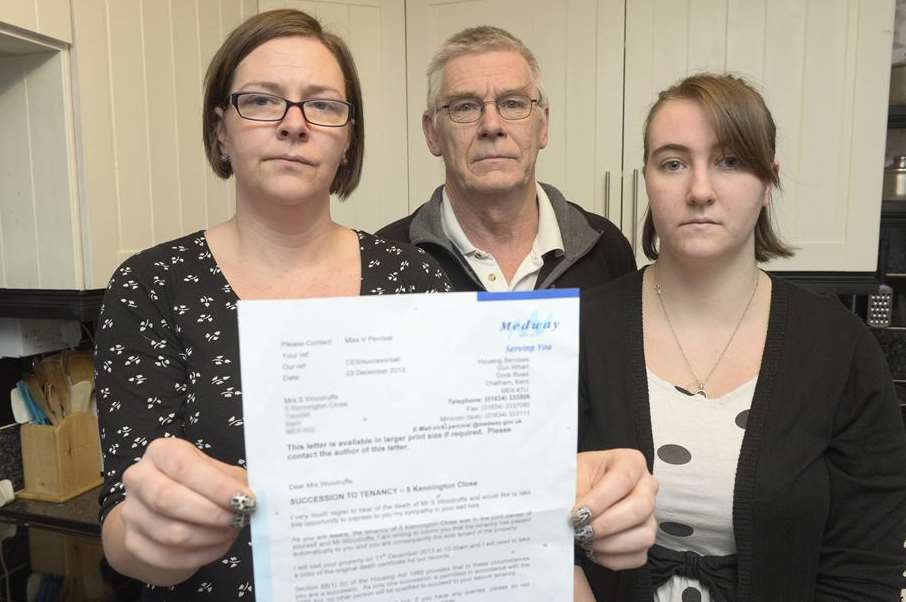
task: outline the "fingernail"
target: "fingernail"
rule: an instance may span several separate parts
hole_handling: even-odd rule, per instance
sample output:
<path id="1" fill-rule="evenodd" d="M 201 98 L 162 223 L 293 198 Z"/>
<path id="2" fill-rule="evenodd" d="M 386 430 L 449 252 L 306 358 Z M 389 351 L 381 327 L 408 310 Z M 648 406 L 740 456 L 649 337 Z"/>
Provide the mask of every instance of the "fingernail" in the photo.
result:
<path id="1" fill-rule="evenodd" d="M 592 514 L 588 507 L 582 506 L 575 511 L 570 520 L 573 527 L 577 528 L 585 526 L 590 521 Z"/>
<path id="2" fill-rule="evenodd" d="M 250 522 L 250 516 L 246 514 L 237 513 L 232 516 L 231 521 L 231 526 L 236 528 L 241 529 L 248 525 Z"/>
<path id="3" fill-rule="evenodd" d="M 256 498 L 252 495 L 248 495 L 240 492 L 231 497 L 230 504 L 232 510 L 237 513 L 247 515 L 253 514 L 257 506 Z"/>
<path id="4" fill-rule="evenodd" d="M 592 541 L 594 537 L 593 529 L 590 525 L 586 525 L 575 529 L 575 540 L 580 543 L 587 543 Z"/>

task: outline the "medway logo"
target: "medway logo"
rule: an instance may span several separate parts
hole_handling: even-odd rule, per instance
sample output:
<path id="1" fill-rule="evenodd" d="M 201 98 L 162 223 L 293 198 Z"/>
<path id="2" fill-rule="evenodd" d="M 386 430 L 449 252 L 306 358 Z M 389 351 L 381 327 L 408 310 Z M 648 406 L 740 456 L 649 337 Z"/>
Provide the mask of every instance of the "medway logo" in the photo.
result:
<path id="1" fill-rule="evenodd" d="M 549 315 L 547 318 L 543 319 L 538 316 L 537 312 L 533 312 L 527 319 L 513 320 L 505 320 L 501 322 L 500 331 L 508 332 L 511 336 L 514 334 L 521 337 L 528 337 L 539 336 L 545 333 L 556 331 L 559 325 L 559 321 L 555 320 Z"/>

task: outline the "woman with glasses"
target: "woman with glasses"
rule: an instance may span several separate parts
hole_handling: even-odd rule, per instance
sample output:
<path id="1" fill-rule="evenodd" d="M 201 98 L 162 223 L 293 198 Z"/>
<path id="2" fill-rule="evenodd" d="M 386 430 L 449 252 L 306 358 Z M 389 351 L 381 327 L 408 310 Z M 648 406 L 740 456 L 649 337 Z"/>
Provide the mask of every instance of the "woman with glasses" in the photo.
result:
<path id="1" fill-rule="evenodd" d="M 757 263 L 792 254 L 772 230 L 769 212 L 772 190 L 779 185 L 775 124 L 760 94 L 738 77 L 704 74 L 689 77 L 661 93 L 648 115 L 644 135 L 644 177 L 650 205 L 642 236 L 645 253 L 654 263 L 582 297 L 580 448 L 635 447 L 643 452 L 659 483 L 656 542 L 643 569 L 616 575 L 588 562 L 584 568 L 598 600 L 655 600 L 661 602 L 854 600 L 899 601 L 906 561 L 906 439 L 893 384 L 878 343 L 862 322 L 835 300 L 817 296 L 760 270 Z"/>
<path id="2" fill-rule="evenodd" d="M 235 176 L 236 212 L 229 221 L 147 250 L 127 260 L 113 275 L 99 320 L 97 339 L 97 390 L 107 477 L 100 496 L 103 544 L 106 556 L 114 569 L 148 583 L 143 600 L 254 600 L 248 517 L 256 504 L 245 475 L 236 301 L 240 299 L 272 299 L 448 291 L 448 280 L 433 260 L 415 247 L 390 243 L 332 222 L 329 195 L 348 196 L 356 187 L 362 170 L 364 123 L 360 85 L 351 56 L 341 38 L 323 31 L 316 19 L 296 10 L 277 10 L 252 17 L 229 35 L 207 69 L 203 109 L 204 143 L 210 164 L 219 177 Z"/>

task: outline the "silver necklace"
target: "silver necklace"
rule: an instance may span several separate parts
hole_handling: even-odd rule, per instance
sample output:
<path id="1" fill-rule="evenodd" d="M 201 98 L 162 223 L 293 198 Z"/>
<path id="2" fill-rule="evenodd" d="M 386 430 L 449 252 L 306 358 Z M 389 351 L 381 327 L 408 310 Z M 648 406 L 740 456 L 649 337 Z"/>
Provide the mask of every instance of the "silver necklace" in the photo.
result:
<path id="1" fill-rule="evenodd" d="M 723 349 L 717 359 L 704 379 L 700 379 L 695 372 L 675 331 L 664 303 L 661 284 L 655 279 L 654 285 L 660 307 L 665 317 L 669 329 L 689 372 L 693 376 L 696 387 L 696 391 L 689 391 L 677 386 L 678 390 L 689 395 L 701 395 L 706 398 L 710 397 L 704 388 L 720 363 L 738 331 L 757 293 L 760 277 L 756 270 L 756 278 L 752 293 L 741 315 Z"/>

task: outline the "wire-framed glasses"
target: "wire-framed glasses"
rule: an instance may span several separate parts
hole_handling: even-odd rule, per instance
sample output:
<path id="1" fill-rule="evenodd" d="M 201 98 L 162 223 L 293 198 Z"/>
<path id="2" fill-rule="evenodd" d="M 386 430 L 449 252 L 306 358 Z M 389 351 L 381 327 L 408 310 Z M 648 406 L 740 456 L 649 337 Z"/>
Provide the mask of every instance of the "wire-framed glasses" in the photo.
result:
<path id="1" fill-rule="evenodd" d="M 473 123 L 478 121 L 485 112 L 487 103 L 494 104 L 500 117 L 506 120 L 519 120 L 527 118 L 531 113 L 534 105 L 539 102 L 541 98 L 535 99 L 525 95 L 506 95 L 495 99 L 485 101 L 475 98 L 463 98 L 454 100 L 438 108 L 438 110 L 445 110 L 453 122 L 460 123 Z"/>

